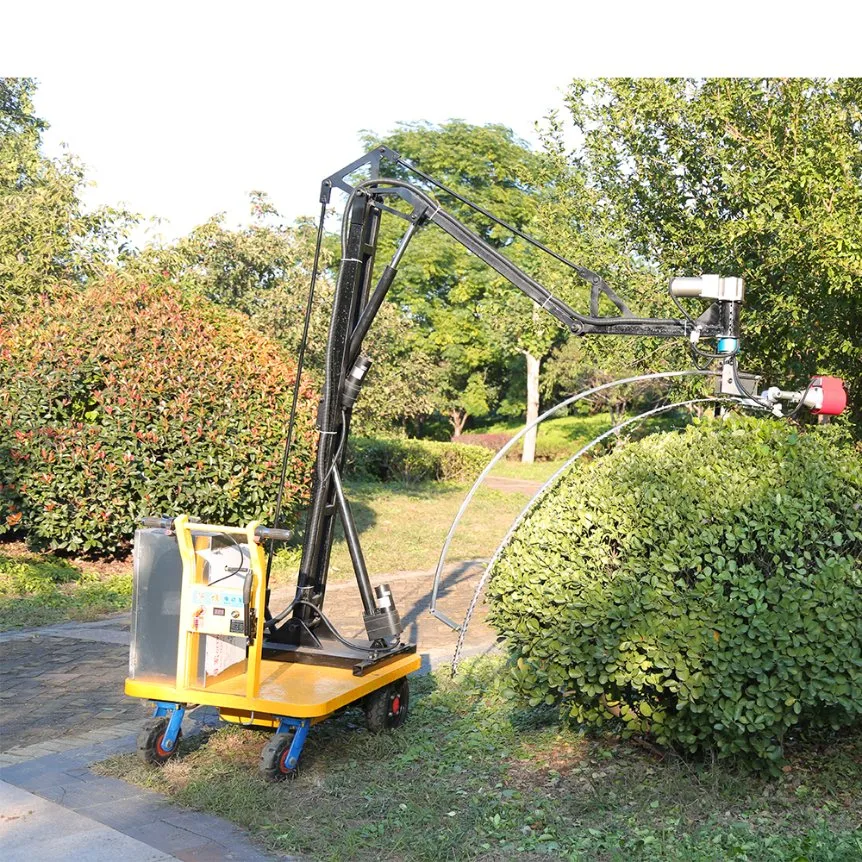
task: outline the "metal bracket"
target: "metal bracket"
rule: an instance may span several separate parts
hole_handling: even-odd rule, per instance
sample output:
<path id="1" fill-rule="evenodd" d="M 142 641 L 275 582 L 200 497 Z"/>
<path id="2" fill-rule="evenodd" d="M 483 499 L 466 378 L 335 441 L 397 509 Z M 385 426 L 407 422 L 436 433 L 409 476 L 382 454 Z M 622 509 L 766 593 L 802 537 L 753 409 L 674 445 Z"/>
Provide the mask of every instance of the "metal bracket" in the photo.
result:
<path id="1" fill-rule="evenodd" d="M 167 715 L 171 715 L 160 744 L 165 751 L 171 751 L 175 746 L 184 716 L 186 710 L 184 706 L 180 704 L 161 701 L 156 701 L 153 717 L 161 717 Z"/>
<path id="2" fill-rule="evenodd" d="M 751 393 L 756 392 L 761 379 L 759 375 L 735 371 L 733 361 L 724 361 L 721 368 L 721 376 L 717 383 L 717 389 L 720 394 L 725 395 L 737 396 L 745 398 L 751 398 Z M 743 385 L 747 391 L 742 390 Z"/>
<path id="3" fill-rule="evenodd" d="M 295 731 L 288 753 L 286 761 L 286 766 L 292 769 L 296 768 L 311 725 L 311 719 L 299 719 L 288 717 L 280 717 L 279 725 L 275 733 L 280 734 L 290 733 L 291 729 Z"/>
<path id="4" fill-rule="evenodd" d="M 431 615 L 442 622 L 456 632 L 460 632 L 462 627 L 461 625 L 457 623 L 445 614 L 437 609 L 436 607 L 432 607 L 430 610 Z M 435 590 L 434 600 L 436 603 L 436 592 Z"/>

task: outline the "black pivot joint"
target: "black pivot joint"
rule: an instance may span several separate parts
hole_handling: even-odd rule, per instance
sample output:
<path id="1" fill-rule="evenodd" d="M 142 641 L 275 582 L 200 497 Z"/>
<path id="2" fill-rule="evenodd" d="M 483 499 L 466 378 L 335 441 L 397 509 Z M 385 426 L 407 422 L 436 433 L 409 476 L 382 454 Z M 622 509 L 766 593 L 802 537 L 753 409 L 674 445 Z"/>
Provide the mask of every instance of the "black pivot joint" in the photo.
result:
<path id="1" fill-rule="evenodd" d="M 341 406 L 343 410 L 348 411 L 352 410 L 360 392 L 363 381 L 372 363 L 368 357 L 364 356 L 359 356 L 344 381 L 342 389 L 341 400 Z"/>
<path id="2" fill-rule="evenodd" d="M 394 599 L 388 584 L 382 584 L 374 588 L 375 609 L 364 614 L 364 622 L 368 638 L 371 642 L 400 636 L 403 629 L 399 614 L 395 606 Z"/>

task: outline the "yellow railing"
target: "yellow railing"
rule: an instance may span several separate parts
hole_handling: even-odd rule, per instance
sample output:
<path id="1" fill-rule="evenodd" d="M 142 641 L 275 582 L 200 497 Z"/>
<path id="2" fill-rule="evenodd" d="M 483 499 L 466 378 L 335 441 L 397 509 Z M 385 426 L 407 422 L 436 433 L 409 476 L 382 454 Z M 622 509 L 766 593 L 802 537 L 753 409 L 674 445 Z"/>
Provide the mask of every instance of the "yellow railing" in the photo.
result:
<path id="1" fill-rule="evenodd" d="M 204 559 L 196 553 L 208 539 L 204 534 L 215 533 L 244 536 L 249 548 L 253 579 L 250 600 L 250 611 L 254 611 L 255 628 L 253 640 L 247 651 L 246 678 L 246 698 L 258 697 L 260 683 L 266 587 L 264 569 L 264 553 L 255 536 L 255 530 L 260 526 L 260 522 L 254 521 L 243 527 L 232 527 L 191 522 L 186 514 L 174 519 L 173 528 L 177 537 L 183 568 L 180 614 L 181 629 L 178 647 L 176 684 L 178 690 L 206 688 L 205 676 L 201 683 L 197 682 L 200 654 L 200 643 L 201 633 L 188 630 L 187 623 L 193 612 L 193 589 L 195 585 L 206 585 L 204 578 Z"/>

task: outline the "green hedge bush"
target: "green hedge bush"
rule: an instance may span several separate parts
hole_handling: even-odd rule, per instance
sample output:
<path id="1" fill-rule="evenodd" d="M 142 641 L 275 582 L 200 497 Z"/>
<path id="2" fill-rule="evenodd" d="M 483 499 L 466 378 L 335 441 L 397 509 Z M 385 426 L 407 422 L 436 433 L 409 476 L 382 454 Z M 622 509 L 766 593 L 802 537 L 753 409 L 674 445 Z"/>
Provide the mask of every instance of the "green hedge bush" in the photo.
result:
<path id="1" fill-rule="evenodd" d="M 357 476 L 380 481 L 396 481 L 411 482 L 429 480 L 469 481 L 475 479 L 492 458 L 494 453 L 484 447 L 462 444 L 400 438 L 352 438 L 348 444 L 347 470 Z"/>
<path id="2" fill-rule="evenodd" d="M 251 330 L 241 316 L 222 310 L 169 284 L 148 285 L 118 278 L 56 296 L 0 334 L 0 531 L 22 534 L 31 545 L 88 554 L 117 554 L 128 549 L 138 515 L 187 512 L 212 522 L 240 523 L 259 517 L 268 521 L 273 511 L 295 367 L 273 342 Z M 286 479 L 287 513 L 299 506 L 310 474 L 314 397 L 306 385 L 300 399 L 299 432 Z"/>
<path id="3" fill-rule="evenodd" d="M 686 749 L 778 759 L 788 732 L 798 725 L 846 726 L 862 715 L 862 463 L 858 452 L 827 428 L 801 433 L 786 422 L 737 418 L 696 424 L 684 432 L 651 436 L 562 476 L 556 491 L 539 503 L 518 529 L 494 569 L 490 583 L 491 620 L 511 648 L 513 687 L 536 703 L 561 701 L 574 719 L 588 724 L 615 723 L 628 732 L 650 733 L 658 742 Z"/>

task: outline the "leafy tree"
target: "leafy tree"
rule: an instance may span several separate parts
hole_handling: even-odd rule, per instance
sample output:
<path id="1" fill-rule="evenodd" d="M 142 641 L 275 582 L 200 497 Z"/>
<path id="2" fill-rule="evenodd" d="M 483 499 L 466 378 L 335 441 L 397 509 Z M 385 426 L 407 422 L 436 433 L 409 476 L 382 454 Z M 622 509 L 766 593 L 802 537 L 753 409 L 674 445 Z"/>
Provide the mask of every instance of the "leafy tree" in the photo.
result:
<path id="1" fill-rule="evenodd" d="M 356 404 L 353 426 L 359 434 L 390 434 L 397 429 L 403 434 L 409 424 L 420 422 L 435 412 L 435 400 L 440 388 L 440 371 L 429 359 L 424 347 L 424 334 L 414 322 L 391 303 L 384 303 L 375 321 L 371 336 L 365 341 L 364 352 L 373 361 L 362 393 Z"/>
<path id="2" fill-rule="evenodd" d="M 128 227 L 135 220 L 128 213 L 112 208 L 102 208 L 87 213 L 82 206 L 79 195 L 84 179 L 84 169 L 71 155 L 59 160 L 48 159 L 41 152 L 42 135 L 49 125 L 34 114 L 32 100 L 37 85 L 31 78 L 0 78 L 0 313 L 15 317 L 36 297 L 61 281 L 79 285 L 95 274 L 103 274 L 126 248 L 125 239 Z"/>
<path id="3" fill-rule="evenodd" d="M 667 311 L 655 270 L 633 256 L 617 213 L 602 204 L 601 191 L 590 186 L 579 163 L 568 159 L 559 122 L 553 117 L 544 132 L 544 152 L 535 153 L 503 126 L 475 127 L 456 120 L 438 128 L 425 124 L 404 125 L 383 141 L 436 179 L 569 257 L 597 272 L 614 285 L 646 316 Z M 409 308 L 428 332 L 445 372 L 441 403 L 445 405 L 457 437 L 469 416 L 483 415 L 495 389 L 505 392 L 509 358 L 521 354 L 526 362 L 527 422 L 534 420 L 539 410 L 539 378 L 542 362 L 565 342 L 569 334 L 506 281 L 441 232 L 430 229 L 415 239 L 392 294 L 395 301 Z M 445 206 L 528 273 L 580 310 L 589 308 L 589 288 L 575 273 L 452 198 L 431 188 Z M 611 363 L 616 368 L 664 368 L 689 361 L 680 346 L 650 339 L 589 339 L 586 354 L 599 368 Z M 535 434 L 524 439 L 524 461 L 534 458 Z M 484 398 L 475 397 L 480 380 L 490 388 Z M 602 313 L 618 313 L 605 299 L 600 306 Z"/>
<path id="4" fill-rule="evenodd" d="M 862 376 L 862 79 L 781 79 L 613 79 L 571 84 L 567 105 L 585 140 L 575 164 L 586 173 L 608 212 L 623 225 L 633 250 L 655 264 L 664 276 L 713 272 L 742 275 L 747 281 L 743 345 L 748 361 L 779 381 L 794 376 L 799 384 L 816 370 L 844 377 L 858 392 Z M 862 400 L 856 398 L 856 416 L 862 418 Z"/>
<path id="5" fill-rule="evenodd" d="M 172 245 L 144 250 L 132 266 L 139 272 L 171 277 L 215 303 L 244 313 L 257 329 L 277 339 L 294 357 L 298 352 L 302 334 L 317 231 L 311 219 L 301 219 L 293 225 L 285 223 L 263 192 L 251 193 L 252 224 L 234 229 L 225 226 L 223 215 L 215 216 Z M 357 408 L 354 425 L 359 433 L 388 432 L 434 410 L 428 393 L 433 386 L 434 368 L 424 360 L 415 325 L 393 306 L 383 308 L 366 350 L 373 364 Z M 334 267 L 338 254 L 334 237 L 326 235 L 321 251 L 320 268 L 309 330 L 305 366 L 313 380 L 321 383 L 334 287 Z"/>
<path id="6" fill-rule="evenodd" d="M 408 309 L 427 331 L 434 358 L 443 375 L 437 403 L 450 419 L 454 437 L 459 436 L 469 418 L 485 416 L 492 409 L 509 356 L 514 352 L 525 356 L 528 366 L 528 418 L 538 413 L 538 363 L 560 333 L 553 321 L 543 322 L 532 303 L 486 265 L 441 231 L 430 228 L 414 239 L 392 292 L 392 300 Z M 405 124 L 381 141 L 369 136 L 366 144 L 385 143 L 434 178 L 515 226 L 529 229 L 535 217 L 539 191 L 531 184 L 537 170 L 537 155 L 501 125 L 474 126 L 455 119 L 437 128 L 427 123 Z M 509 232 L 432 186 L 429 191 L 482 238 L 526 267 L 530 257 Z M 405 178 L 417 183 L 417 176 L 396 169 Z M 394 243 L 392 232 L 383 239 Z"/>
<path id="7" fill-rule="evenodd" d="M 619 364 L 621 353 L 603 357 L 599 362 L 587 348 L 584 341 L 572 338 L 555 350 L 546 363 L 543 378 L 543 389 L 551 401 L 558 402 L 568 395 L 633 375 L 631 364 Z M 668 386 L 661 381 L 649 380 L 614 387 L 592 395 L 586 400 L 590 403 L 580 402 L 580 408 L 594 413 L 607 409 L 612 424 L 617 424 L 630 409 L 648 409 L 666 398 Z"/>
<path id="8" fill-rule="evenodd" d="M 215 216 L 172 245 L 145 249 L 130 267 L 139 272 L 169 277 L 197 291 L 216 304 L 244 313 L 258 329 L 275 337 L 295 355 L 299 348 L 315 246 L 316 226 L 308 219 L 301 220 L 294 225 L 286 225 L 263 192 L 253 192 L 250 196 L 252 224 L 234 229 L 226 227 L 223 214 Z M 328 271 L 334 256 L 332 242 L 323 246 L 320 262 L 322 273 L 318 281 L 309 335 L 309 351 L 305 359 L 311 372 L 320 371 L 327 331 L 333 284 Z"/>
<path id="9" fill-rule="evenodd" d="M 651 260 L 633 249 L 627 226 L 590 177 L 583 159 L 569 154 L 560 118 L 552 115 L 543 130 L 542 185 L 544 192 L 537 216 L 538 229 L 558 251 L 598 273 L 624 299 L 634 313 L 641 317 L 675 318 L 680 315 L 667 294 L 667 278 Z M 548 362 L 547 396 L 562 396 L 600 382 L 635 374 L 690 368 L 692 364 L 686 343 L 679 339 L 594 335 L 571 340 L 554 349 Z M 570 272 L 563 273 L 555 262 L 543 257 L 540 280 L 549 285 L 574 308 L 585 311 L 589 306 L 589 288 L 583 280 L 573 280 Z M 653 383 L 610 391 L 602 402 L 614 412 L 628 403 L 640 403 L 656 394 Z M 676 399 L 702 392 L 710 386 L 697 378 L 686 378 L 662 385 Z M 614 304 L 601 295 L 598 310 L 605 315 L 619 314 Z"/>

